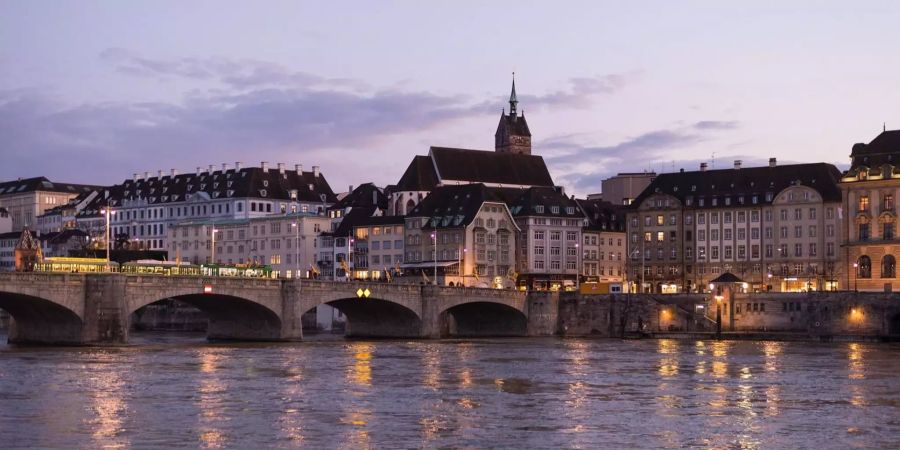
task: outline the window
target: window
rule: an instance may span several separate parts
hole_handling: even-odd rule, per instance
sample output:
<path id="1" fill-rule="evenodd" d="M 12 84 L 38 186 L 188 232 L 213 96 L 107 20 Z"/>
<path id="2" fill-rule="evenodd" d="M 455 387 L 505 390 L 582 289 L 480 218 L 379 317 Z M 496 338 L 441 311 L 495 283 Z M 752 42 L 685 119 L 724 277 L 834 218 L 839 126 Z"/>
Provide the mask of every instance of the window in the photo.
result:
<path id="1" fill-rule="evenodd" d="M 862 255 L 857 261 L 857 277 L 866 279 L 871 278 L 871 260 L 868 256 Z"/>
<path id="2" fill-rule="evenodd" d="M 799 257 L 803 256 L 802 255 L 802 244 L 798 243 L 795 244 L 794 252 L 794 256 Z"/>
<path id="3" fill-rule="evenodd" d="M 710 231 L 710 239 L 711 241 L 715 241 L 719 240 L 719 230 L 715 229 L 711 230 Z"/>
<path id="4" fill-rule="evenodd" d="M 570 231 L 566 232 L 566 239 L 569 241 L 573 241 L 577 240 L 577 233 L 573 231 Z"/>
<path id="5" fill-rule="evenodd" d="M 815 243 L 810 243 L 809 246 L 809 256 L 812 257 L 813 257 L 817 256 L 817 248 Z"/>
<path id="6" fill-rule="evenodd" d="M 773 218 L 772 210 L 766 210 L 765 213 L 765 220 L 766 222 L 770 222 L 774 219 Z"/>
<path id="7" fill-rule="evenodd" d="M 543 230 L 535 230 L 534 233 L 534 239 L 537 240 L 544 240 L 545 238 L 545 234 Z"/>
<path id="8" fill-rule="evenodd" d="M 802 226 L 795 226 L 795 234 L 794 232 L 795 238 L 801 238 L 802 236 Z"/>
<path id="9" fill-rule="evenodd" d="M 561 238 L 561 232 L 559 231 L 552 231 L 551 230 L 550 235 L 551 240 L 555 241 L 559 241 Z"/>
<path id="10" fill-rule="evenodd" d="M 796 208 L 794 211 L 794 220 L 802 220 L 802 211 L 800 208 Z"/>
<path id="11" fill-rule="evenodd" d="M 724 249 L 724 258 L 727 259 L 732 259 L 733 256 L 732 251 L 732 246 L 725 246 Z"/>
<path id="12" fill-rule="evenodd" d="M 650 232 L 645 232 L 644 235 L 644 241 L 647 242 L 652 242 L 652 233 Z"/>
<path id="13" fill-rule="evenodd" d="M 867 223 L 863 223 L 858 225 L 858 228 L 859 240 L 864 241 L 868 240 L 869 238 L 869 224 Z"/>
<path id="14" fill-rule="evenodd" d="M 732 229 L 728 228 L 723 230 L 723 239 L 726 240 L 731 240 L 732 238 Z"/>
<path id="15" fill-rule="evenodd" d="M 697 215 L 697 223 L 702 225 L 705 224 L 705 214 L 701 214 L 703 213 Z"/>
<path id="16" fill-rule="evenodd" d="M 733 223 L 732 222 L 732 213 L 730 212 L 725 212 L 723 215 L 723 222 L 727 224 Z"/>
<path id="17" fill-rule="evenodd" d="M 865 195 L 860 197 L 858 201 L 858 211 L 863 212 L 863 211 L 867 211 L 869 207 L 869 197 Z"/>
<path id="18" fill-rule="evenodd" d="M 885 223 L 883 224 L 882 235 L 882 239 L 886 240 L 890 240 L 894 239 L 894 224 L 892 223 Z"/>
<path id="19" fill-rule="evenodd" d="M 829 241 L 826 245 L 826 256 L 833 257 L 835 254 L 835 244 Z"/>
<path id="20" fill-rule="evenodd" d="M 893 211 L 894 209 L 894 196 L 891 194 L 884 194 L 883 196 L 882 211 Z"/>
<path id="21" fill-rule="evenodd" d="M 896 278 L 896 258 L 892 255 L 887 255 L 882 258 L 881 278 Z"/>
<path id="22" fill-rule="evenodd" d="M 657 215 L 657 225 L 661 226 L 665 224 L 665 222 L 664 215 Z"/>
<path id="23" fill-rule="evenodd" d="M 808 217 L 811 220 L 815 220 L 817 217 L 817 213 L 815 208 L 809 208 Z"/>
<path id="24" fill-rule="evenodd" d="M 658 233 L 657 231 L 657 236 L 656 238 L 658 242 L 662 242 L 665 241 L 665 232 L 661 231 L 659 231 Z"/>
<path id="25" fill-rule="evenodd" d="M 785 221 L 786 221 L 788 217 L 788 213 L 786 209 L 781 209 L 780 212 L 780 220 Z"/>
<path id="26" fill-rule="evenodd" d="M 675 225 L 676 223 L 676 216 L 673 214 L 671 214 L 669 218 L 669 225 Z"/>

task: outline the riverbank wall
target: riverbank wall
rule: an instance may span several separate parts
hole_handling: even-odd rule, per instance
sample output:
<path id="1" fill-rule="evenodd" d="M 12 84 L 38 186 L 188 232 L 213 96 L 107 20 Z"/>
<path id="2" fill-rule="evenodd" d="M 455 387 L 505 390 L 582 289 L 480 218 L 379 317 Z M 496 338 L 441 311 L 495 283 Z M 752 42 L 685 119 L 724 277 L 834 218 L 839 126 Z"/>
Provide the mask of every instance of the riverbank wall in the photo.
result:
<path id="1" fill-rule="evenodd" d="M 742 339 L 817 340 L 900 340 L 900 293 L 838 292 L 737 294 L 732 298 L 715 300 L 711 295 L 620 294 L 596 295 L 562 294 L 559 301 L 558 334 L 565 336 L 628 337 L 642 336 L 695 338 L 699 336 L 714 336 L 720 328 L 723 338 Z"/>

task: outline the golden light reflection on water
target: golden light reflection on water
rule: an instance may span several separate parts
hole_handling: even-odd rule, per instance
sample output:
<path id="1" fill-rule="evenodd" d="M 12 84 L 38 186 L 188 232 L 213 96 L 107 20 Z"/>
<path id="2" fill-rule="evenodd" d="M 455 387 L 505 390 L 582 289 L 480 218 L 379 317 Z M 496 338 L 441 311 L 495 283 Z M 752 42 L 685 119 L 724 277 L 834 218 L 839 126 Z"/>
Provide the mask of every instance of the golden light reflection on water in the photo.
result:
<path id="1" fill-rule="evenodd" d="M 371 366 L 372 352 L 375 346 L 369 343 L 355 342 L 350 345 L 350 350 L 354 361 L 348 372 L 348 380 L 357 385 L 364 386 L 370 386 L 372 379 L 372 371 Z"/>
<path id="2" fill-rule="evenodd" d="M 784 343 L 780 342 L 769 341 L 762 343 L 765 361 L 765 372 L 778 372 L 779 360 L 783 352 Z"/>
<path id="3" fill-rule="evenodd" d="M 200 349 L 200 394 L 198 407 L 200 411 L 199 439 L 202 448 L 224 448 L 228 442 L 228 438 L 225 432 L 229 418 L 222 412 L 222 406 L 225 400 L 224 394 L 228 388 L 219 375 L 219 366 L 224 360 L 223 349 Z"/>
<path id="4" fill-rule="evenodd" d="M 781 399 L 780 396 L 780 386 L 776 384 L 772 384 L 767 387 L 765 392 L 766 398 L 766 416 L 776 416 L 780 413 L 779 407 Z"/>
<path id="5" fill-rule="evenodd" d="M 441 389 L 441 359 L 439 350 L 433 346 L 427 346 L 423 360 L 424 370 L 424 376 L 423 381 L 424 385 L 432 390 L 436 391 Z"/>
<path id="6" fill-rule="evenodd" d="M 91 380 L 95 391 L 91 397 L 93 404 L 92 408 L 96 415 L 92 422 L 94 429 L 92 436 L 98 448 L 127 448 L 131 446 L 128 438 L 120 435 L 124 432 L 123 421 L 126 410 L 125 395 L 126 384 L 122 377 L 117 364 L 103 364 L 98 370 L 93 372 Z M 99 358 L 108 359 L 109 354 L 96 355 Z"/>
<path id="7" fill-rule="evenodd" d="M 727 376 L 728 368 L 727 358 L 731 343 L 720 341 L 715 341 L 711 343 L 712 351 L 712 355 L 715 359 L 711 365 L 711 369 L 712 375 L 716 378 L 723 378 Z"/>
<path id="8" fill-rule="evenodd" d="M 866 365 L 864 357 L 865 349 L 860 343 L 850 343 L 848 350 L 848 378 L 852 380 L 862 380 L 866 378 Z M 859 383 L 855 383 L 850 386 L 850 393 L 851 395 L 850 402 L 853 406 L 860 407 L 866 407 L 868 403 L 863 387 Z"/>
<path id="9" fill-rule="evenodd" d="M 302 362 L 289 357 L 285 362 L 284 367 L 286 377 L 279 384 L 282 388 L 282 395 L 283 399 L 288 405 L 300 401 L 305 394 L 303 391 L 303 386 L 304 376 Z M 280 420 L 281 430 L 281 434 L 295 445 L 301 445 L 304 439 L 302 422 L 300 410 L 296 408 L 286 407 L 282 413 Z"/>
<path id="10" fill-rule="evenodd" d="M 658 373 L 664 377 L 671 377 L 677 375 L 679 371 L 679 361 L 680 343 L 674 340 L 666 339 L 662 339 L 658 341 L 658 346 L 657 353 L 664 356 L 660 358 L 658 365 Z"/>
<path id="11" fill-rule="evenodd" d="M 346 439 L 341 439 L 342 443 L 341 448 L 366 449 L 370 449 L 370 435 L 368 427 L 372 414 L 368 408 L 359 408 L 345 415 L 341 420 L 343 424 L 350 426 L 349 435 Z"/>

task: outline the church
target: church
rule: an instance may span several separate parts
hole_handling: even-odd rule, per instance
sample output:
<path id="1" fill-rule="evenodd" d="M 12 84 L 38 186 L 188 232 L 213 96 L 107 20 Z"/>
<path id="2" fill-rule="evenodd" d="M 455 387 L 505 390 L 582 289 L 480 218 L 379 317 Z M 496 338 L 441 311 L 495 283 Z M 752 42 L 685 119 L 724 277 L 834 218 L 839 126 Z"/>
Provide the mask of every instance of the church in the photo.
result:
<path id="1" fill-rule="evenodd" d="M 524 113 L 519 113 L 514 79 L 509 101 L 509 114 L 504 110 L 501 114 L 495 135 L 495 151 L 432 146 L 427 155 L 416 155 L 396 185 L 391 187 L 389 214 L 406 215 L 433 190 L 438 187 L 478 183 L 491 187 L 508 188 L 553 187 L 553 181 L 542 157 L 532 154 L 532 137 Z"/>

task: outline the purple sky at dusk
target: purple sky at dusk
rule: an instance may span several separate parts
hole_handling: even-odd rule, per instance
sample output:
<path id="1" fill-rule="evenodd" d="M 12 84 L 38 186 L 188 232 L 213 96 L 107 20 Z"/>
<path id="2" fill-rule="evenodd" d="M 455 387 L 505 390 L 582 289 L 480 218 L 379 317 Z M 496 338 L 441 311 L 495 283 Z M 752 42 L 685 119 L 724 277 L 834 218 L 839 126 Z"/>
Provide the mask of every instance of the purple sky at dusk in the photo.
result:
<path id="1" fill-rule="evenodd" d="M 225 162 L 319 165 L 336 192 L 370 180 L 382 186 L 396 182 L 413 156 L 426 153 L 430 145 L 493 149 L 493 136 L 501 109 L 507 106 L 511 71 L 516 71 L 519 99 L 533 134 L 534 152 L 545 157 L 556 182 L 578 196 L 600 191 L 600 179 L 621 171 L 696 169 L 700 161 L 715 161 L 716 168 L 730 167 L 734 158 L 754 166 L 775 155 L 780 161 L 847 163 L 852 143 L 871 141 L 883 127 L 900 128 L 900 60 L 895 49 L 900 40 L 900 4 L 892 1 L 828 2 L 599 2 L 448 2 L 0 1 L 0 180 L 43 175 L 58 181 L 104 184 L 120 182 L 137 172 L 177 169 L 182 172 Z"/>

